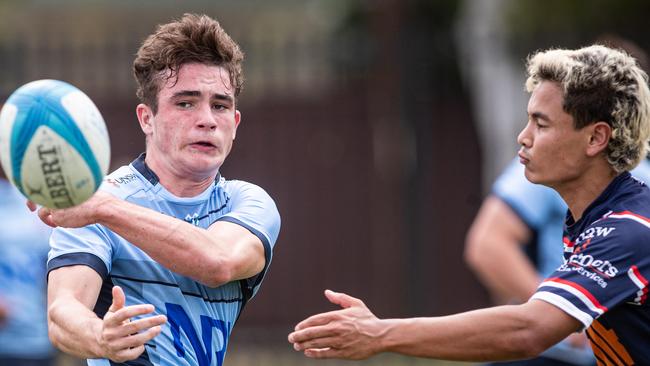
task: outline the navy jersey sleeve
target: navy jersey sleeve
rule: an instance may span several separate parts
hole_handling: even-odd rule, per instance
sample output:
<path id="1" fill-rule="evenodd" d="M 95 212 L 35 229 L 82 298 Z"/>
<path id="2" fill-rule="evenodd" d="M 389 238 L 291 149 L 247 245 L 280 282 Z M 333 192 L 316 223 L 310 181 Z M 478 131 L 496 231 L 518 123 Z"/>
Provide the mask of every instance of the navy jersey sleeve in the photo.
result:
<path id="1" fill-rule="evenodd" d="M 102 278 L 106 278 L 111 268 L 112 247 L 109 239 L 103 229 L 98 225 L 91 225 L 81 228 L 72 229 L 62 228 L 58 228 L 54 229 L 50 238 L 50 251 L 48 257 L 47 268 L 48 272 L 57 268 L 75 265 L 86 265 L 94 269 Z"/>
<path id="2" fill-rule="evenodd" d="M 646 302 L 650 272 L 650 219 L 628 212 L 612 214 L 590 225 L 577 239 L 572 252 L 561 267 L 541 284 L 532 298 L 548 302 L 558 307 L 581 322 L 585 327 L 589 327 L 593 320 L 617 306 L 625 303 L 640 304 Z"/>

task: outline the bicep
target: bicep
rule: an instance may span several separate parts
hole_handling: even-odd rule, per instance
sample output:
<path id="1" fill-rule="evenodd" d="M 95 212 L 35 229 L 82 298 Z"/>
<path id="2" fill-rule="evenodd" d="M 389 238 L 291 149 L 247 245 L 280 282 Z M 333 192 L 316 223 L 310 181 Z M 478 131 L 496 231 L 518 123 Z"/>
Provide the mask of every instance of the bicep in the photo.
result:
<path id="1" fill-rule="evenodd" d="M 87 308 L 92 310 L 96 304 L 103 281 L 100 275 L 93 269 L 84 265 L 75 265 L 58 268 L 53 270 L 48 274 L 48 305 L 52 305 L 56 301 L 78 301 Z"/>
<path id="2" fill-rule="evenodd" d="M 259 274 L 264 268 L 266 259 L 264 246 L 260 238 L 244 227 L 234 223 L 226 221 L 217 221 L 208 228 L 209 233 L 218 241 L 226 244 L 228 249 L 228 257 L 233 269 L 232 280 L 236 280 L 248 278 Z"/>

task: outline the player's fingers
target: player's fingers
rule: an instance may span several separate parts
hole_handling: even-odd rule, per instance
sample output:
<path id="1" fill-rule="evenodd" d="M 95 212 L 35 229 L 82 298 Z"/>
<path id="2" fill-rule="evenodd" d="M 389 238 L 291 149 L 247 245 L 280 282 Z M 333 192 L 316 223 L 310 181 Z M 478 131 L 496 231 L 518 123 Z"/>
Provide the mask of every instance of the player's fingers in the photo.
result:
<path id="1" fill-rule="evenodd" d="M 314 326 L 318 326 L 330 323 L 332 321 L 339 318 L 341 310 L 338 310 L 329 312 L 313 315 L 297 324 L 294 329 L 297 331 L 310 327 Z"/>
<path id="2" fill-rule="evenodd" d="M 124 307 L 125 303 L 125 296 L 123 290 L 118 286 L 114 286 L 112 289 L 112 303 L 108 311 L 111 312 L 115 312 L 120 309 Z"/>
<path id="3" fill-rule="evenodd" d="M 51 210 L 43 207 L 39 209 L 37 213 L 42 222 L 43 222 L 49 226 L 53 227 L 57 227 L 57 226 L 52 219 L 51 214 Z"/>
<path id="4" fill-rule="evenodd" d="M 142 304 L 138 305 L 133 305 L 124 307 L 112 313 L 107 313 L 104 319 L 105 324 L 109 326 L 113 326 L 122 325 L 126 321 L 133 317 L 148 314 L 154 311 L 154 306 L 150 304 Z"/>
<path id="5" fill-rule="evenodd" d="M 326 337 L 316 338 L 310 339 L 303 342 L 295 343 L 294 342 L 293 346 L 296 351 L 300 351 L 310 349 L 314 349 L 331 348 L 340 349 L 344 347 L 344 338 L 337 336 L 331 337 L 326 335 Z"/>
<path id="6" fill-rule="evenodd" d="M 113 342 L 113 346 L 117 349 L 125 349 L 139 347 L 143 345 L 161 333 L 162 328 L 159 326 L 155 326 L 142 332 L 133 334 L 119 339 Z"/>
<path id="7" fill-rule="evenodd" d="M 313 315 L 302 321 L 296 325 L 294 329 L 297 331 L 308 327 L 324 325 L 345 318 L 347 314 L 351 311 L 347 309 L 341 309 L 319 314 Z"/>
<path id="8" fill-rule="evenodd" d="M 145 350 L 144 345 L 140 345 L 140 346 L 132 348 L 126 348 L 119 351 L 115 353 L 110 359 L 117 362 L 122 363 L 128 361 L 133 360 L 139 357 Z"/>
<path id="9" fill-rule="evenodd" d="M 38 207 L 35 203 L 30 200 L 27 200 L 26 203 L 26 205 L 29 209 L 32 212 L 36 211 Z"/>
<path id="10" fill-rule="evenodd" d="M 343 351 L 338 349 L 326 348 L 317 349 L 316 347 L 311 349 L 307 349 L 303 352 L 305 356 L 311 358 L 320 359 L 339 358 L 343 358 Z"/>
<path id="11" fill-rule="evenodd" d="M 365 306 L 362 300 L 348 295 L 344 293 L 335 292 L 330 290 L 325 290 L 325 295 L 329 301 L 340 306 L 344 308 L 348 308 L 354 306 Z"/>
<path id="12" fill-rule="evenodd" d="M 123 337 L 139 333 L 150 328 L 156 327 L 166 323 L 167 319 L 165 315 L 157 315 L 149 317 L 142 318 L 123 324 L 120 328 L 115 334 L 115 335 Z"/>
<path id="13" fill-rule="evenodd" d="M 321 326 L 314 326 L 310 327 L 300 330 L 294 332 L 290 334 L 288 338 L 289 342 L 294 343 L 301 343 L 319 338 L 329 337 L 337 334 L 333 328 L 326 325 Z"/>

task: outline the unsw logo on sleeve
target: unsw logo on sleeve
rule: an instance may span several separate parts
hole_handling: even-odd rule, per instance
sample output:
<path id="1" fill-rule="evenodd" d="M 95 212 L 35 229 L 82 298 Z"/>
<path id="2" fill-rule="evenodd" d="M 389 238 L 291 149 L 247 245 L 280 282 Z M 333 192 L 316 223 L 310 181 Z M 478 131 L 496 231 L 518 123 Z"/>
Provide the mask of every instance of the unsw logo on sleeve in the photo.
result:
<path id="1" fill-rule="evenodd" d="M 137 175 L 133 173 L 130 173 L 123 176 L 116 178 L 106 178 L 105 181 L 110 184 L 116 187 L 118 187 L 123 184 L 127 184 L 131 182 L 137 178 Z"/>

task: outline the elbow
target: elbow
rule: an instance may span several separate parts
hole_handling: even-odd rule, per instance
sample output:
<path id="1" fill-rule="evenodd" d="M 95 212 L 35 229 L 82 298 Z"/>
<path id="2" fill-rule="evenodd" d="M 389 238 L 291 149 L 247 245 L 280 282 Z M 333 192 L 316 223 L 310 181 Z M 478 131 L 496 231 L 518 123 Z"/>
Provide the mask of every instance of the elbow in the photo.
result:
<path id="1" fill-rule="evenodd" d="M 471 229 L 466 238 L 465 243 L 465 247 L 463 255 L 465 262 L 470 269 L 476 273 L 480 273 L 484 265 L 486 254 L 483 245 L 481 245 L 480 240 Z"/>
<path id="2" fill-rule="evenodd" d="M 48 337 L 52 346 L 56 348 L 56 349 L 63 350 L 62 345 L 62 344 L 59 339 L 59 337 L 55 335 L 57 333 L 50 327 L 48 327 Z"/>
<path id="3" fill-rule="evenodd" d="M 511 341 L 512 348 L 510 349 L 510 353 L 520 359 L 526 359 L 533 358 L 538 356 L 550 347 L 557 342 L 545 335 L 543 329 L 539 328 L 534 325 L 528 326 L 520 332 L 517 333 L 515 340 Z"/>
<path id="4" fill-rule="evenodd" d="M 58 328 L 54 320 L 55 315 L 52 306 L 49 306 L 47 312 L 48 337 L 53 346 L 58 349 L 62 349 L 62 345 L 61 340 L 59 336 Z"/>
<path id="5" fill-rule="evenodd" d="M 516 348 L 512 353 L 517 354 L 518 358 L 527 359 L 537 357 L 549 347 L 545 343 L 538 335 L 531 331 L 527 331 L 526 334 L 522 335 L 516 343 Z"/>
<path id="6" fill-rule="evenodd" d="M 234 265 L 230 261 L 224 260 L 214 260 L 209 263 L 205 271 L 201 271 L 204 273 L 198 280 L 207 287 L 214 288 L 221 286 L 227 283 L 231 282 L 236 279 L 234 275 L 235 271 Z"/>

